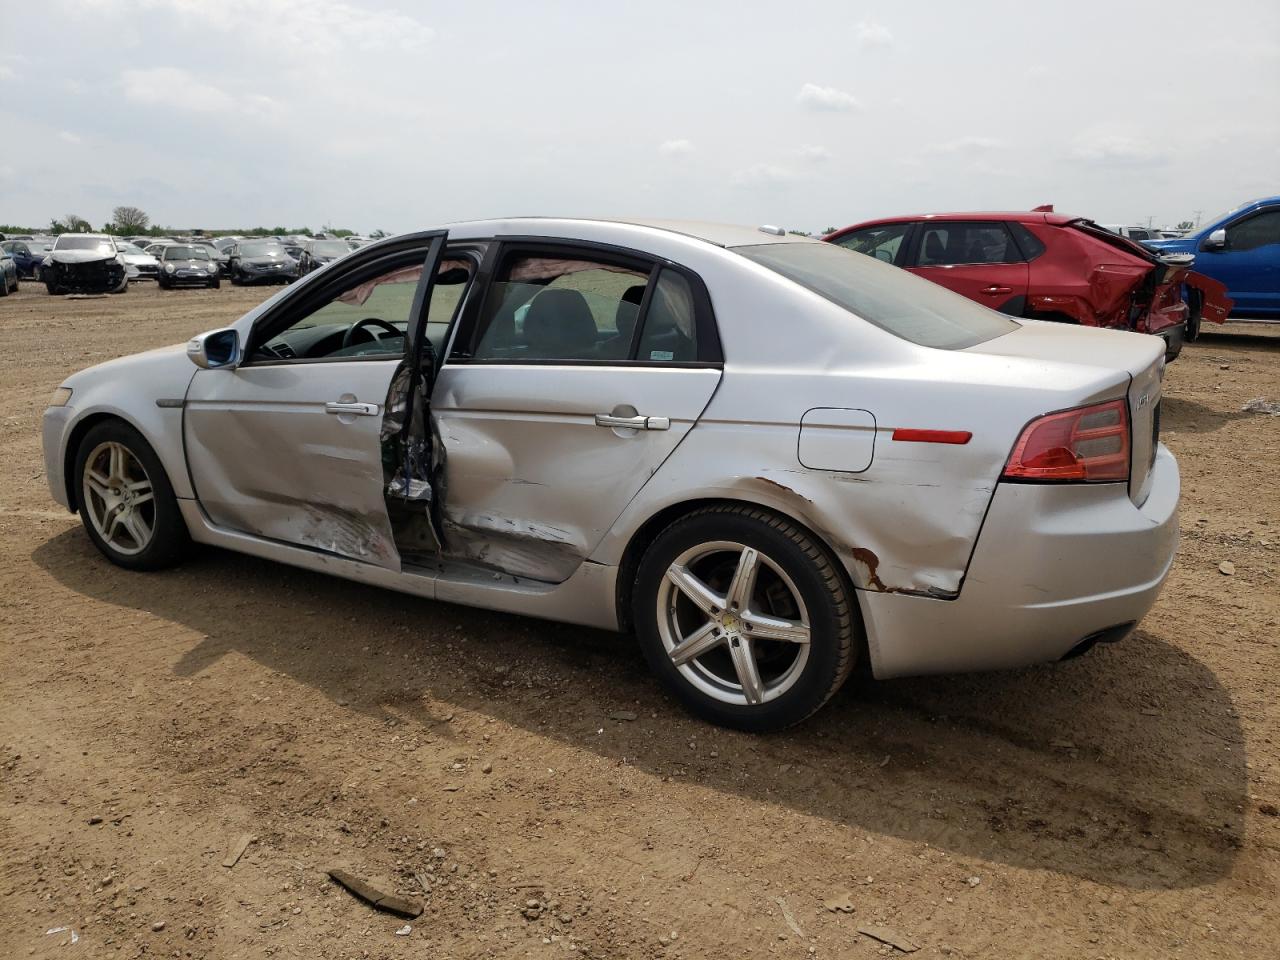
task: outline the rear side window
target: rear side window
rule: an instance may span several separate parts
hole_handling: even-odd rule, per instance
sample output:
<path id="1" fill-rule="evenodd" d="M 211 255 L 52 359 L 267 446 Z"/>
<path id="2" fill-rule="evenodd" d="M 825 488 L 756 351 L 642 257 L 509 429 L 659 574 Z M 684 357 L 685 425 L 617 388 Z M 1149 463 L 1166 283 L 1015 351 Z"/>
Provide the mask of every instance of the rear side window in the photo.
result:
<path id="1" fill-rule="evenodd" d="M 833 241 L 838 245 L 871 256 L 888 263 L 894 263 L 910 225 L 909 223 L 896 223 L 865 228 L 843 236 Z"/>
<path id="2" fill-rule="evenodd" d="M 908 272 L 828 243 L 794 243 L 741 246 L 733 251 L 768 268 L 900 338 L 932 348 L 959 349 L 981 343 L 1018 329 L 1018 324 L 1003 315 Z"/>
<path id="3" fill-rule="evenodd" d="M 698 360 L 698 349 L 693 292 L 687 279 L 671 269 L 662 269 L 647 310 L 636 356 L 639 361 L 689 362 Z"/>
<path id="4" fill-rule="evenodd" d="M 921 267 L 936 266 L 1013 263 L 1020 260 L 1021 256 L 1004 225 L 998 222 L 930 222 L 921 223 L 921 237 L 916 265 Z"/>
<path id="5" fill-rule="evenodd" d="M 1040 256 L 1046 249 L 1044 243 L 1028 228 L 1020 223 L 1010 221 L 1007 225 L 1013 235 L 1022 255 L 1022 259 L 1028 261 L 1033 260 Z"/>
<path id="6" fill-rule="evenodd" d="M 630 355 L 639 311 L 650 277 L 650 267 L 646 264 L 522 253 L 507 256 L 487 296 L 482 331 L 472 359 L 511 362 L 573 360 L 626 360 Z"/>

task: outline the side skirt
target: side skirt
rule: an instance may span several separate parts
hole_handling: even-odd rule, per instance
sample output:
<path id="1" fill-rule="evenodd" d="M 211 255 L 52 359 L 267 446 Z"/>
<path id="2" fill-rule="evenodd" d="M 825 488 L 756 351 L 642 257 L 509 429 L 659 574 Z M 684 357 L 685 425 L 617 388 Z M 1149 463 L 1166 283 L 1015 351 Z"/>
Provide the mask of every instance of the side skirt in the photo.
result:
<path id="1" fill-rule="evenodd" d="M 615 631 L 618 627 L 615 599 L 618 568 L 585 561 L 569 579 L 560 584 L 538 583 L 463 564 L 447 563 L 429 566 L 407 566 L 401 571 L 391 570 L 317 550 L 307 549 L 213 525 L 197 501 L 179 498 L 178 503 L 193 541 L 370 585 L 430 599 Z"/>

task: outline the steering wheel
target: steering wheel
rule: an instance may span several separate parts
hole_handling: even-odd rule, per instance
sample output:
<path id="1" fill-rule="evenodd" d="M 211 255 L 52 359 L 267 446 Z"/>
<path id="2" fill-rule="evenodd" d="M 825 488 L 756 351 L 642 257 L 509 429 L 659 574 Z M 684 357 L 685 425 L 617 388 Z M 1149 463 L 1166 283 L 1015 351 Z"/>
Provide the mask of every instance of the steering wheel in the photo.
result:
<path id="1" fill-rule="evenodd" d="M 389 322 L 377 317 L 367 317 L 352 323 L 344 333 L 342 344 L 343 349 L 350 347 L 353 343 L 356 332 L 370 326 L 380 327 L 397 337 L 402 337 L 404 333 Z M 382 337 L 369 333 L 370 339 L 375 342 Z"/>

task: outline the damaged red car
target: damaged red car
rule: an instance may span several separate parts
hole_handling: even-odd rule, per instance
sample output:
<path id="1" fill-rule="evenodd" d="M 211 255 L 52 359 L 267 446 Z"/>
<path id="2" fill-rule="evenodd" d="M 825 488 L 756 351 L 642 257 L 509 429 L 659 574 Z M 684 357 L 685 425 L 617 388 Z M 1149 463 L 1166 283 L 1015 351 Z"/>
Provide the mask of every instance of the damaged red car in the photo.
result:
<path id="1" fill-rule="evenodd" d="M 1224 323 L 1233 305 L 1223 284 L 1192 270 L 1194 255 L 1164 255 L 1110 232 L 1087 219 L 1058 214 L 1047 208 L 1028 212 L 935 214 L 881 219 L 849 226 L 824 237 L 827 241 L 899 266 L 1008 315 L 1156 334 L 1166 339 L 1166 358 L 1177 357 L 1184 342 L 1196 339 L 1202 320 Z"/>

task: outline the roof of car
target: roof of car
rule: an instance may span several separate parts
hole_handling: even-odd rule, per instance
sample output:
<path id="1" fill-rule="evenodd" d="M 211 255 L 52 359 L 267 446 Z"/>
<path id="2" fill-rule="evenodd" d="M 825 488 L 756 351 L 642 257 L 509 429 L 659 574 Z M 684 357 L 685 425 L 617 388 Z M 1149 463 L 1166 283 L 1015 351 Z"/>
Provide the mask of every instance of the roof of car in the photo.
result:
<path id="1" fill-rule="evenodd" d="M 860 222 L 838 229 L 835 233 L 842 234 L 851 230 L 906 221 L 964 221 L 985 220 L 1042 223 L 1058 226 L 1065 225 L 1082 218 L 1053 212 L 1031 211 L 971 211 L 964 212 L 930 213 L 886 217 Z"/>
<path id="2" fill-rule="evenodd" d="M 815 242 L 815 238 L 785 233 L 778 228 L 761 226 L 757 227 L 689 220 L 657 219 L 517 217 L 491 221 L 472 221 L 447 225 L 453 227 L 475 228 L 492 223 L 498 232 L 507 232 L 525 227 L 530 234 L 538 234 L 538 225 L 551 221 L 560 224 L 580 223 L 585 225 L 612 224 L 661 230 L 701 240 L 722 247 L 730 247 L 783 242 Z"/>

